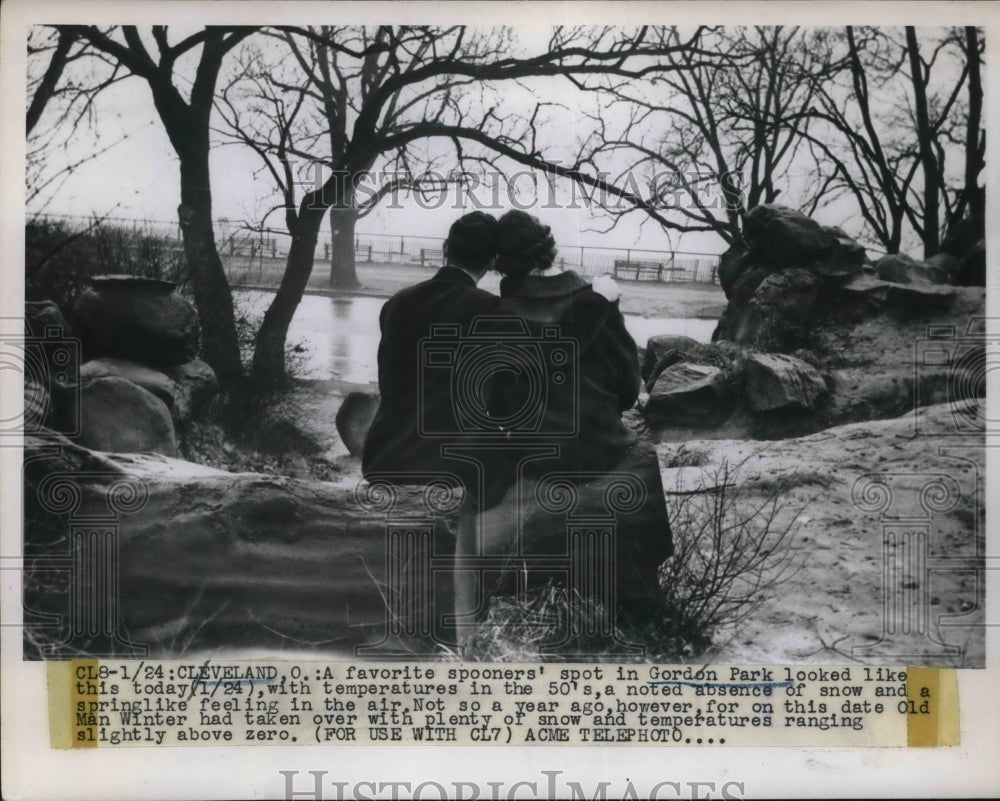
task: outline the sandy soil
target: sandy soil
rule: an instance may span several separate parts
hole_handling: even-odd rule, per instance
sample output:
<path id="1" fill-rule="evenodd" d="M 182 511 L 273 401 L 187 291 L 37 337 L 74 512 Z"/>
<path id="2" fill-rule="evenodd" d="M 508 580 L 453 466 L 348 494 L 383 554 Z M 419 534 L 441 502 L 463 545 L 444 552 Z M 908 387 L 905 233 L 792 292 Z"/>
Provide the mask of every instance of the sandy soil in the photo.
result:
<path id="1" fill-rule="evenodd" d="M 742 465 L 735 482 L 746 490 L 740 504 L 758 504 L 777 493 L 785 510 L 778 523 L 794 518 L 796 533 L 786 557 L 800 565 L 797 572 L 770 592 L 770 598 L 736 631 L 718 632 L 715 647 L 703 658 L 722 663 L 843 663 L 847 660 L 886 664 L 984 666 L 984 587 L 972 566 L 983 553 L 985 537 L 985 451 L 983 437 L 957 432 L 952 408 L 946 404 L 920 409 L 919 435 L 915 416 L 842 426 L 805 437 L 780 441 L 714 440 L 659 445 L 665 489 L 694 488 L 724 462 Z M 926 554 L 914 546 L 920 536 L 926 544 Z M 705 466 L 667 467 L 694 461 Z"/>

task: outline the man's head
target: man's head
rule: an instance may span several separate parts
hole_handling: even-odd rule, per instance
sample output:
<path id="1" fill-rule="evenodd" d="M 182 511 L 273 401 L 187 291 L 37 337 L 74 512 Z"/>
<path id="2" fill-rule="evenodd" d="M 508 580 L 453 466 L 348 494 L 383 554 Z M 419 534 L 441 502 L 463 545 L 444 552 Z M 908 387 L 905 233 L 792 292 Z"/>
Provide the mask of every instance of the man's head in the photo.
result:
<path id="1" fill-rule="evenodd" d="M 461 217 L 451 225 L 448 237 L 444 244 L 444 252 L 447 262 L 452 265 L 463 269 L 479 278 L 494 266 L 499 244 L 498 221 L 491 215 L 478 210 Z"/>

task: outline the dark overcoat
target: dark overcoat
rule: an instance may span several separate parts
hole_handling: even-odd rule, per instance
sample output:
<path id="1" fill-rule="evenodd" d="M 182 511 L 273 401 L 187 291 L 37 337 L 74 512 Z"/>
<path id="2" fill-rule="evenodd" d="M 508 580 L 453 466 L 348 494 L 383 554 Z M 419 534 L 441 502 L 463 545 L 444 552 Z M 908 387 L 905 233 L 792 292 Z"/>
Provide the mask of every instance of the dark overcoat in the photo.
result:
<path id="1" fill-rule="evenodd" d="M 487 549 L 522 553 L 567 552 L 576 520 L 613 516 L 616 542 L 613 571 L 619 618 L 646 619 L 653 613 L 659 589 L 659 566 L 674 552 L 656 450 L 650 443 L 638 441 L 634 432 L 621 421 L 621 413 L 635 405 L 641 382 L 636 344 L 628 332 L 619 305 L 598 294 L 576 272 L 568 271 L 551 276 L 532 275 L 518 280 L 507 278 L 501 283 L 501 302 L 496 314 L 522 317 L 538 342 L 551 342 L 556 332 L 560 340 L 572 342 L 575 353 L 575 375 L 545 384 L 545 413 L 537 442 L 545 442 L 545 432 L 559 432 L 550 438 L 558 456 L 524 463 L 520 468 L 517 483 L 489 517 L 499 521 L 517 518 L 517 543 L 487 543 Z M 512 380 L 497 385 L 494 407 L 501 411 L 523 402 L 527 387 Z M 559 481 L 575 485 L 576 508 L 553 511 Z M 538 501 L 552 491 L 545 505 Z M 497 524 L 509 534 L 515 529 Z"/>
<path id="2" fill-rule="evenodd" d="M 451 326 L 454 336 L 445 336 L 445 342 L 458 343 L 468 336 L 470 326 L 477 317 L 492 314 L 499 302 L 498 296 L 476 287 L 473 277 L 459 268 L 444 266 L 431 278 L 400 291 L 385 303 L 380 314 L 381 339 L 378 351 L 378 372 L 380 404 L 366 437 L 363 452 L 363 474 L 369 479 L 375 476 L 402 484 L 424 484 L 428 474 L 449 473 L 459 476 L 463 483 L 475 483 L 476 476 L 467 463 L 443 455 L 442 448 L 462 439 L 459 435 L 451 439 L 444 435 L 455 427 L 453 388 L 446 375 L 422 362 L 421 342 L 433 337 L 433 326 Z"/>

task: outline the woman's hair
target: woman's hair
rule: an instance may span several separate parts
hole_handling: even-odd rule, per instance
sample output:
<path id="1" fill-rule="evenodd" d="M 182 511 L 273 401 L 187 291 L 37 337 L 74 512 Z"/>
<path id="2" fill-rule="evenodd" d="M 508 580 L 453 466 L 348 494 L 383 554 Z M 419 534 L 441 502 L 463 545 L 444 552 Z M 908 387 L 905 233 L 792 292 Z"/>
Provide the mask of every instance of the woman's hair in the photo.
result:
<path id="1" fill-rule="evenodd" d="M 505 276 L 516 278 L 523 278 L 533 271 L 546 269 L 551 266 L 557 253 L 557 249 L 549 227 L 541 224 L 537 218 L 519 210 L 512 210 L 503 215 L 499 221 L 499 251 L 496 269 Z"/>
<path id="2" fill-rule="evenodd" d="M 446 258 L 457 266 L 477 270 L 486 268 L 497 254 L 498 242 L 498 222 L 493 216 L 481 211 L 475 211 L 461 217 L 450 226 L 448 238 L 445 240 L 443 248 Z"/>

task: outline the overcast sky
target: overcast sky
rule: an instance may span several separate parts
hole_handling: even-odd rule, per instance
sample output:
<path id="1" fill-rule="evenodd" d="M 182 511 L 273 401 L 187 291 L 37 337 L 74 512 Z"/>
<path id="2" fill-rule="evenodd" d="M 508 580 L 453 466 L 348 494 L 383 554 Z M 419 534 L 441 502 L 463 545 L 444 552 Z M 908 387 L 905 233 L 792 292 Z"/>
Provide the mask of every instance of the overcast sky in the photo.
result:
<path id="1" fill-rule="evenodd" d="M 94 147 L 128 137 L 95 160 L 83 165 L 44 206 L 44 212 L 87 216 L 93 214 L 174 222 L 179 198 L 178 162 L 157 116 L 145 80 L 132 77 L 113 86 L 97 97 L 94 128 L 80 128 L 61 157 L 73 162 Z M 595 245 L 713 253 L 726 249 L 720 238 L 713 234 L 666 234 L 659 225 L 636 212 L 621 220 L 615 229 L 603 234 L 610 221 L 599 209 L 589 209 L 581 189 L 561 180 L 555 188 L 525 168 L 519 172 L 514 186 L 493 191 L 481 186 L 472 195 L 456 188 L 443 195 L 384 202 L 357 225 L 359 233 L 444 237 L 451 220 L 483 203 L 498 214 L 512 207 L 526 208 L 551 226 L 560 246 Z M 257 224 L 282 200 L 279 192 L 257 155 L 241 144 L 223 144 L 219 134 L 211 155 L 214 217 Z M 554 123 L 543 130 L 542 139 L 549 152 L 564 152 L 568 159 L 586 121 L 580 109 L 591 108 L 595 98 L 573 90 L 564 78 L 535 79 L 527 88 L 506 84 L 501 96 L 505 111 L 529 113 L 537 97 L 557 99 L 563 107 L 551 110 Z M 845 200 L 814 215 L 822 223 L 842 226 L 854 234 L 859 229 L 852 204 Z M 547 27 L 518 29 L 518 46 L 531 53 L 543 49 L 548 33 Z M 267 227 L 284 230 L 281 214 L 273 211 L 266 220 Z M 190 53 L 177 69 L 181 76 L 192 69 L 197 53 Z M 186 32 L 171 25 L 170 39 L 177 42 Z M 795 182 L 797 166 L 791 165 L 782 176 Z M 224 127 L 217 112 L 216 125 Z"/>

